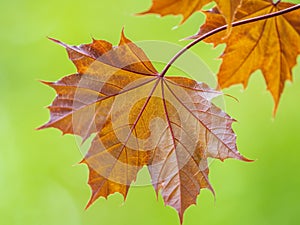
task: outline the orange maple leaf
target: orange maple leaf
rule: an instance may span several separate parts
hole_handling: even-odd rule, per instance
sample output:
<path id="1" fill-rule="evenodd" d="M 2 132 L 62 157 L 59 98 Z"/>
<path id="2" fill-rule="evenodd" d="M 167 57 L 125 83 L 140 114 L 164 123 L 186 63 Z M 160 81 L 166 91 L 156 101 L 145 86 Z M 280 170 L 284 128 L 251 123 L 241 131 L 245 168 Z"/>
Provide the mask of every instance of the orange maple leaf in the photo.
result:
<path id="1" fill-rule="evenodd" d="M 180 13 L 183 17 L 182 24 L 188 18 L 195 12 L 200 11 L 203 7 L 204 6 L 209 3 L 213 1 L 211 0 L 153 0 L 153 3 L 151 8 L 147 11 L 141 14 L 146 14 L 151 13 L 158 14 L 162 16 L 174 14 L 172 15 L 180 15 Z M 229 25 L 233 21 L 235 13 L 240 4 L 241 4 L 241 0 L 215 0 L 216 3 Z"/>
<path id="2" fill-rule="evenodd" d="M 236 145 L 236 137 L 231 126 L 235 120 L 211 103 L 211 99 L 222 94 L 206 85 L 184 77 L 165 77 L 160 75 L 142 50 L 125 37 L 122 32 L 121 40 L 118 46 L 113 47 L 110 43 L 102 40 L 93 40 L 93 43 L 77 46 L 70 46 L 55 40 L 54 41 L 66 48 L 70 58 L 77 68 L 77 73 L 63 78 L 56 82 L 44 82 L 56 90 L 57 96 L 49 108 L 51 116 L 50 121 L 40 128 L 56 127 L 64 133 L 80 135 L 85 141 L 91 134 L 96 133 L 89 150 L 82 161 L 88 166 L 90 172 L 89 181 L 92 191 L 92 196 L 89 202 L 88 206 L 100 197 L 106 197 L 116 192 L 120 193 L 126 198 L 130 186 L 143 166 L 147 166 L 151 176 L 153 185 L 157 193 L 161 191 L 165 203 L 176 209 L 182 222 L 184 211 L 191 205 L 196 203 L 196 198 L 202 188 L 212 189 L 208 179 L 208 167 L 207 158 L 211 157 L 223 160 L 227 158 L 234 158 L 242 160 L 248 160 L 239 154 Z"/>
<path id="3" fill-rule="evenodd" d="M 300 11 L 296 10 L 279 16 L 239 26 L 233 28 L 232 32 L 228 38 L 224 38 L 226 35 L 225 30 L 206 39 L 204 41 L 217 45 L 222 43 L 226 43 L 226 48 L 221 57 L 223 61 L 218 74 L 218 80 L 221 88 L 225 88 L 235 84 L 241 83 L 246 87 L 250 76 L 255 71 L 259 69 L 261 70 L 266 81 L 268 90 L 271 92 L 275 103 L 275 111 L 276 111 L 281 95 L 284 89 L 285 81 L 292 80 L 292 69 L 297 63 L 297 57 L 300 53 L 300 25 L 299 21 L 300 15 Z M 236 15 L 236 21 L 242 20 L 259 16 L 278 11 L 294 6 L 294 4 L 281 2 L 273 3 L 272 0 L 244 0 L 242 5 Z M 194 38 L 198 37 L 225 24 L 225 22 L 223 18 L 216 8 L 206 12 L 207 18 L 206 23 L 200 28 L 200 32 Z"/>

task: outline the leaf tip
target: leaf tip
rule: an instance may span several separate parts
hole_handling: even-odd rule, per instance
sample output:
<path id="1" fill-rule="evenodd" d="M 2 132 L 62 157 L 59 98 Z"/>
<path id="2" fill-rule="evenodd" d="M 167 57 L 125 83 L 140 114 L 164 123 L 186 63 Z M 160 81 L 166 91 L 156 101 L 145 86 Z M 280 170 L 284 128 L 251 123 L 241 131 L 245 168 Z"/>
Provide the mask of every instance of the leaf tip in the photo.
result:
<path id="1" fill-rule="evenodd" d="M 279 102 L 275 102 L 275 104 L 273 110 L 272 117 L 275 118 L 277 113 Z"/>
<path id="2" fill-rule="evenodd" d="M 39 127 L 35 128 L 35 130 L 39 131 L 45 129 L 45 128 L 49 128 L 48 123 L 45 124 Z"/>
<path id="3" fill-rule="evenodd" d="M 128 45 L 126 44 L 131 43 L 131 41 L 126 37 L 125 32 L 125 28 L 123 25 L 121 32 L 121 38 L 120 39 L 119 46 L 124 45 Z"/>
<path id="4" fill-rule="evenodd" d="M 186 210 L 180 210 L 182 209 L 178 210 L 177 211 L 178 214 L 180 225 L 184 224 L 183 223 L 183 221 L 184 217 L 183 219 L 184 215 L 184 211 Z"/>
<path id="5" fill-rule="evenodd" d="M 229 94 L 224 94 L 224 96 L 232 98 L 234 100 L 239 103 L 241 101 L 237 100 L 239 99 Z M 235 122 L 236 122 L 236 121 L 235 120 Z"/>
<path id="6" fill-rule="evenodd" d="M 206 188 L 213 194 L 214 198 L 216 198 L 216 194 L 215 191 L 210 183 L 209 182 L 209 186 Z"/>
<path id="7" fill-rule="evenodd" d="M 100 197 L 98 196 L 97 196 L 96 192 L 92 191 L 92 194 L 89 201 L 88 202 L 85 207 L 85 209 L 86 211 L 89 207 L 90 209 L 90 206 Z M 108 196 L 104 195 L 102 196 L 100 196 L 106 199 L 106 201 Z"/>
<path id="8" fill-rule="evenodd" d="M 51 37 L 46 37 L 49 38 L 47 39 L 56 43 L 62 43 L 60 41 Z"/>
<path id="9" fill-rule="evenodd" d="M 88 166 L 87 161 L 86 163 L 85 157 L 77 163 L 79 165 L 84 164 Z"/>
<path id="10" fill-rule="evenodd" d="M 125 32 L 125 25 L 123 25 L 121 30 L 121 34 L 125 36 L 124 34 Z"/>
<path id="11" fill-rule="evenodd" d="M 34 129 L 37 131 L 44 129 L 44 127 L 43 126 L 45 125 L 43 125 Z"/>
<path id="12" fill-rule="evenodd" d="M 239 156 L 241 157 L 239 158 L 241 161 L 248 162 L 253 162 L 256 160 L 249 159 L 243 156 Z"/>
<path id="13" fill-rule="evenodd" d="M 93 197 L 91 197 L 91 198 L 86 205 L 84 209 L 85 210 L 89 209 L 91 205 L 92 205 L 94 201 L 93 202 Z"/>
<path id="14" fill-rule="evenodd" d="M 52 41 L 57 44 L 62 46 L 62 47 L 66 48 L 70 47 L 68 45 L 56 39 L 50 37 L 46 37 L 51 41 Z"/>
<path id="15" fill-rule="evenodd" d="M 180 213 L 179 215 L 180 225 L 184 224 L 183 223 L 183 213 L 182 216 Z"/>
<path id="16" fill-rule="evenodd" d="M 39 82 L 46 85 L 51 87 L 53 84 L 53 82 L 46 81 L 40 80 L 38 80 Z"/>

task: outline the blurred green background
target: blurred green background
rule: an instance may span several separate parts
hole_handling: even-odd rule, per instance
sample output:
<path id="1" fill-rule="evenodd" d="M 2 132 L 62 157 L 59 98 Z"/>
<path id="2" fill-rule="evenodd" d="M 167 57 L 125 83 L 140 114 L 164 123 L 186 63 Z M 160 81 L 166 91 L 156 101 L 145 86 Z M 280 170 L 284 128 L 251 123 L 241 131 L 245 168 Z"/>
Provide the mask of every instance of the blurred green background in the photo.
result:
<path id="1" fill-rule="evenodd" d="M 183 25 L 175 29 L 171 29 L 179 24 L 180 18 L 170 16 L 162 18 L 152 15 L 135 17 L 134 13 L 146 10 L 150 5 L 150 0 L 121 0 L 105 1 L 97 0 L 77 1 L 38 1 L 28 0 L 20 1 L 0 1 L 0 44 L 1 48 L 0 61 L 0 94 L 1 98 L 0 117 L 0 223 L 7 225 L 101 225 L 111 224 L 152 225 L 179 224 L 175 210 L 164 206 L 161 197 L 157 202 L 152 186 L 131 188 L 126 203 L 123 203 L 121 196 L 117 194 L 112 196 L 107 200 L 101 199 L 85 212 L 84 208 L 90 196 L 90 190 L 86 183 L 88 174 L 85 166 L 77 164 L 82 158 L 74 137 L 68 135 L 63 137 L 59 131 L 54 129 L 35 131 L 35 128 L 48 121 L 49 113 L 44 107 L 50 104 L 54 97 L 54 91 L 38 82 L 39 79 L 53 81 L 76 71 L 68 59 L 64 49 L 47 40 L 47 35 L 71 44 L 89 43 L 92 37 L 104 39 L 117 45 L 122 27 L 125 26 L 127 36 L 134 41 L 149 40 L 160 40 L 185 45 L 179 39 L 195 33 L 205 17 L 199 13 L 195 14 Z M 276 118 L 272 118 L 273 101 L 259 72 L 252 76 L 248 88 L 244 91 L 241 86 L 236 86 L 224 91 L 240 99 L 238 103 L 230 98 L 225 98 L 227 112 L 239 121 L 233 126 L 238 136 L 238 146 L 242 154 L 257 161 L 251 163 L 229 160 L 223 163 L 215 160 L 211 167 L 210 180 L 216 192 L 216 202 L 209 191 L 203 190 L 198 198 L 198 204 L 187 209 L 184 220 L 186 225 L 211 224 L 251 225 L 300 224 L 300 181 L 299 177 L 300 137 L 300 119 L 299 108 L 300 86 L 300 57 L 294 70 L 294 84 L 287 83 L 281 100 Z M 220 61 L 216 59 L 220 54 L 224 46 L 213 49 L 211 45 L 201 43 L 193 49 L 210 67 L 212 71 L 217 72 Z"/>

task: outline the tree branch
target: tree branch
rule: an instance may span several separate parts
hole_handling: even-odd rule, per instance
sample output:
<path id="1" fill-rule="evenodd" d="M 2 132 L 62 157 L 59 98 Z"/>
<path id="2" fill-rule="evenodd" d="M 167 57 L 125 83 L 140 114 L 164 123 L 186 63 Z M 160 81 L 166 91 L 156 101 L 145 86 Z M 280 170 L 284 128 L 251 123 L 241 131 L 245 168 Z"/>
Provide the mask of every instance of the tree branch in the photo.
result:
<path id="1" fill-rule="evenodd" d="M 168 63 L 160 74 L 160 77 L 164 77 L 167 72 L 175 61 L 181 56 L 188 50 L 198 43 L 207 38 L 217 33 L 227 29 L 228 25 L 224 25 L 213 30 L 199 37 L 192 42 L 187 45 L 176 54 Z M 300 9 L 300 4 L 298 4 L 291 7 L 275 12 L 256 17 L 250 18 L 232 23 L 232 27 L 240 26 L 241 25 L 251 23 L 258 21 L 267 19 L 281 15 L 288 13 L 295 10 Z"/>

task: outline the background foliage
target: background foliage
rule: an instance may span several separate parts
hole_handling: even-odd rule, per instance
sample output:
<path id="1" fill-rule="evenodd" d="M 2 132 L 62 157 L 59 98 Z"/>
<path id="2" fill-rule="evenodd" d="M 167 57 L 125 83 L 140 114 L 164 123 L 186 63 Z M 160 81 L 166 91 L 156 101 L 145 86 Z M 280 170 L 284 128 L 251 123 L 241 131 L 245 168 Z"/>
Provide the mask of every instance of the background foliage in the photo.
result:
<path id="1" fill-rule="evenodd" d="M 161 197 L 156 203 L 154 190 L 151 186 L 131 188 L 125 205 L 120 195 L 112 195 L 108 201 L 100 198 L 88 211 L 84 211 L 84 207 L 90 196 L 89 187 L 83 184 L 87 182 L 87 168 L 76 165 L 82 157 L 76 144 L 74 137 L 68 136 L 62 138 L 59 132 L 53 129 L 38 132 L 33 129 L 48 119 L 48 111 L 42 107 L 49 105 L 55 93 L 39 83 L 39 79 L 54 81 L 66 74 L 70 74 L 76 70 L 67 59 L 64 49 L 47 40 L 45 36 L 50 36 L 71 44 L 88 43 L 92 36 L 99 39 L 105 39 L 117 44 L 121 27 L 125 25 L 127 36 L 134 41 L 145 40 L 162 40 L 182 44 L 178 40 L 196 32 L 204 18 L 202 14 L 195 14 L 184 25 L 172 30 L 180 21 L 179 17 L 167 17 L 159 19 L 155 16 L 134 17 L 133 14 L 147 9 L 150 5 L 150 0 L 80 1 L 59 1 L 39 2 L 26 0 L 1 2 L 0 17 L 0 44 L 1 48 L 0 61 L 0 94 L 1 98 L 0 117 L 0 200 L 0 217 L 3 224 L 57 225 L 70 224 L 75 225 L 138 224 L 179 224 L 174 209 L 164 208 Z M 279 107 L 276 118 L 272 118 L 273 103 L 271 96 L 266 90 L 265 83 L 259 71 L 251 78 L 248 89 L 242 92 L 242 86 L 236 86 L 224 91 L 238 98 L 240 102 L 236 102 L 230 98 L 226 98 L 226 111 L 240 122 L 233 125 L 238 137 L 238 145 L 241 153 L 249 158 L 257 159 L 253 164 L 230 160 L 223 163 L 213 161 L 210 178 L 217 194 L 216 201 L 208 190 L 203 190 L 198 199 L 198 206 L 189 208 L 185 216 L 185 224 L 273 224 L 299 224 L 300 220 L 298 213 L 300 209 L 299 179 L 300 131 L 299 101 L 300 91 L 300 58 L 298 58 L 298 65 L 294 70 L 294 84 L 287 83 Z M 220 62 L 216 59 L 224 47 L 219 47 L 214 51 L 211 45 L 201 43 L 193 49 L 216 73 Z M 299 0 L 289 1 L 300 4 Z"/>

